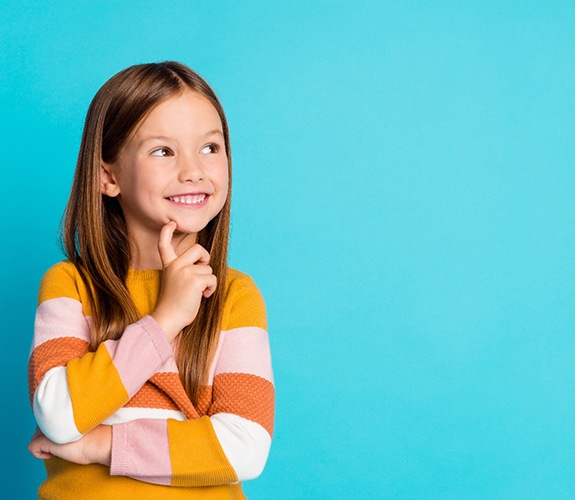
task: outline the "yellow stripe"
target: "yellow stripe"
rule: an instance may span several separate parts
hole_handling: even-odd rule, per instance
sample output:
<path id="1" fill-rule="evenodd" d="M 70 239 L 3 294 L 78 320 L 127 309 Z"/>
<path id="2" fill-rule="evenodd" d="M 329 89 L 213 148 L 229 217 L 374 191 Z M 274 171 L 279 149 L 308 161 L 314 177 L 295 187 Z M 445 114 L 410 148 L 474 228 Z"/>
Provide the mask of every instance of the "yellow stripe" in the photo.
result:
<path id="1" fill-rule="evenodd" d="M 264 300 L 259 290 L 254 282 L 248 275 L 229 268 L 228 274 L 227 293 L 222 319 L 222 329 L 225 330 L 236 328 L 252 326 L 261 328 L 267 330 L 266 312 Z"/>
<path id="2" fill-rule="evenodd" d="M 237 475 L 227 459 L 213 429 L 212 424 L 207 416 L 196 420 L 178 421 L 168 418 L 168 435 L 170 450 L 170 457 L 172 469 L 172 486 L 188 486 L 197 487 L 209 485 L 231 483 L 237 482 Z"/>
<path id="3" fill-rule="evenodd" d="M 169 485 L 156 485 L 137 480 L 124 476 L 110 476 L 110 467 L 95 464 L 85 465 L 79 465 L 54 457 L 44 461 L 48 476 L 47 480 L 41 486 L 38 492 L 38 498 L 42 500 L 69 498 L 96 500 L 124 499 L 143 500 L 231 500 L 247 500 L 242 491 L 241 483 L 206 487 L 175 488 Z"/>
<path id="4" fill-rule="evenodd" d="M 129 401 L 129 395 L 124 387 L 119 374 L 105 345 L 101 343 L 96 352 L 85 355 L 81 358 L 74 359 L 69 362 L 67 368 L 68 383 L 71 396 L 75 422 L 78 429 L 81 433 L 85 433 L 92 429 Z"/>
<path id="5" fill-rule="evenodd" d="M 82 303 L 84 316 L 88 316 L 92 315 L 87 287 L 81 279 L 76 267 L 70 261 L 62 261 L 51 267 L 45 274 L 40 285 L 38 299 L 38 305 L 47 300 L 63 297 L 71 298 L 77 300 Z"/>
<path id="6" fill-rule="evenodd" d="M 267 330 L 265 303 L 259 290 L 250 276 L 229 267 L 227 283 L 227 298 L 225 302 L 222 320 L 222 329 L 227 330 L 234 328 L 249 326 L 256 326 Z M 40 285 L 38 304 L 50 299 L 64 297 L 75 299 L 82 303 L 84 316 L 93 316 L 86 284 L 81 279 L 76 267 L 70 261 L 63 261 L 51 267 L 44 276 Z M 161 275 L 160 271 L 148 271 L 138 274 L 132 271 L 128 276 L 127 285 L 141 315 L 149 314 L 155 306 L 159 289 Z M 141 278 L 145 278 L 145 287 L 142 288 Z"/>

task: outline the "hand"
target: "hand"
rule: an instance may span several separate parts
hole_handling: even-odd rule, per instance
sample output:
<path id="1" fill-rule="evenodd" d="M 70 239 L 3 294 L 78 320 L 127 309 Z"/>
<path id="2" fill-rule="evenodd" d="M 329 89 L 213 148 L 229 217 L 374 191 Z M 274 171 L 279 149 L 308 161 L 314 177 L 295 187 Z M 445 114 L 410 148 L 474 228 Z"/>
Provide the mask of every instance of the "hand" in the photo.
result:
<path id="1" fill-rule="evenodd" d="M 217 279 L 208 263 L 210 258 L 209 253 L 197 243 L 178 256 L 174 248 L 172 238 L 177 226 L 176 222 L 172 221 L 162 227 L 160 234 L 158 247 L 163 267 L 162 279 L 160 293 L 156 307 L 151 315 L 165 333 L 169 342 L 172 342 L 182 329 L 193 321 L 196 317 L 203 297 L 208 298 L 215 292 L 217 285 Z"/>
<path id="2" fill-rule="evenodd" d="M 110 466 L 111 458 L 112 436 L 112 426 L 100 425 L 86 434 L 79 440 L 74 442 L 63 444 L 58 444 L 53 442 L 43 435 L 41 431 L 37 430 L 28 446 L 30 453 L 35 457 L 41 459 L 47 459 L 55 456 L 71 462 L 83 465 L 94 463 Z"/>

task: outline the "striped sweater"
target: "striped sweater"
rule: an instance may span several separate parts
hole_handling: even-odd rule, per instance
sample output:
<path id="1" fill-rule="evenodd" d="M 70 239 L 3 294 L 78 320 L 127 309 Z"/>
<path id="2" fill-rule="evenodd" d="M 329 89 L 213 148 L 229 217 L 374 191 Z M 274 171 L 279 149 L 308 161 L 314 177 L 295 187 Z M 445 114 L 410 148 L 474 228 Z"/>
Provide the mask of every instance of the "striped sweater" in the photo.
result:
<path id="1" fill-rule="evenodd" d="M 29 383 L 31 402 L 38 425 L 47 437 L 58 443 L 73 442 L 101 423 L 112 426 L 112 452 L 110 468 L 98 464 L 77 465 L 55 457 L 45 461 L 47 478 L 38 491 L 40 499 L 195 499 L 244 498 L 240 482 L 260 475 L 269 452 L 274 420 L 274 388 L 263 298 L 250 277 L 231 268 L 228 273 L 227 290 L 217 350 L 209 372 L 208 385 L 201 387 L 198 405 L 191 403 L 180 381 L 172 349 L 161 329 L 150 316 L 158 298 L 161 272 L 156 270 L 130 271 L 126 283 L 142 318 L 127 327 L 119 340 L 106 340 L 94 351 L 88 351 L 92 315 L 86 287 L 72 263 L 65 261 L 52 267 L 43 278 L 40 288 L 33 343 L 29 363 Z"/>

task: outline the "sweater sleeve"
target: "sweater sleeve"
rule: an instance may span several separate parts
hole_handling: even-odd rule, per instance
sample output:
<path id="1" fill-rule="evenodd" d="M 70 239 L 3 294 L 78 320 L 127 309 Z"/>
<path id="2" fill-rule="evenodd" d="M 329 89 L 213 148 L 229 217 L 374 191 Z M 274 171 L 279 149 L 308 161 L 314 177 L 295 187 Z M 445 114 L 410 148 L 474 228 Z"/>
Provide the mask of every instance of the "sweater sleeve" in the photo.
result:
<path id="1" fill-rule="evenodd" d="M 57 443 L 65 443 L 77 440 L 123 406 L 173 353 L 165 336 L 153 319 L 148 316 L 127 327 L 120 339 L 104 341 L 94 352 L 89 352 L 91 317 L 85 313 L 86 297 L 85 290 L 74 267 L 68 263 L 62 263 L 50 269 L 43 278 L 40 288 L 39 303 L 36 314 L 33 343 L 29 363 L 29 388 L 33 411 L 39 427 L 48 438 Z"/>
<path id="2" fill-rule="evenodd" d="M 257 477 L 263 469 L 270 450 L 274 416 L 274 386 L 264 304 L 260 293 L 251 279 L 244 276 L 229 295 L 225 305 L 231 311 L 224 325 L 211 375 L 213 399 L 207 415 L 198 419 L 181 421 L 172 419 L 164 420 L 141 419 L 114 425 L 113 432 L 111 474 L 127 476 L 146 482 L 183 487 L 227 484 Z"/>

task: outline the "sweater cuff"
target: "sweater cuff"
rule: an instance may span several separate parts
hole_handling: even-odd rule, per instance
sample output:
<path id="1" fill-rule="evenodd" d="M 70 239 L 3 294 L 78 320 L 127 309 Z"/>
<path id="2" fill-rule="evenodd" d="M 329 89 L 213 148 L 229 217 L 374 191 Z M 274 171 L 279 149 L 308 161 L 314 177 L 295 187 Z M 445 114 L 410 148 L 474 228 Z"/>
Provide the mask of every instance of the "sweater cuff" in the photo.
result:
<path id="1" fill-rule="evenodd" d="M 168 441 L 167 420 L 159 419 L 147 419 L 143 418 L 119 424 L 113 425 L 110 476 L 124 476 L 150 483 L 164 485 L 170 485 L 172 480 L 172 473 L 169 442 Z"/>
<path id="2" fill-rule="evenodd" d="M 158 324 L 150 315 L 146 315 L 137 322 L 147 334 L 151 340 L 163 363 L 165 363 L 173 354 L 172 348 L 164 332 Z"/>
<path id="3" fill-rule="evenodd" d="M 116 424 L 112 426 L 112 446 L 111 455 L 110 476 L 125 476 L 127 473 L 127 463 L 128 459 L 127 452 L 127 424 Z"/>

